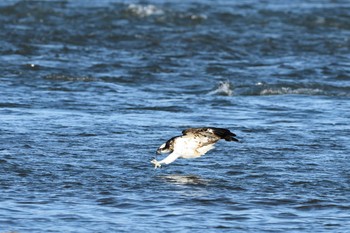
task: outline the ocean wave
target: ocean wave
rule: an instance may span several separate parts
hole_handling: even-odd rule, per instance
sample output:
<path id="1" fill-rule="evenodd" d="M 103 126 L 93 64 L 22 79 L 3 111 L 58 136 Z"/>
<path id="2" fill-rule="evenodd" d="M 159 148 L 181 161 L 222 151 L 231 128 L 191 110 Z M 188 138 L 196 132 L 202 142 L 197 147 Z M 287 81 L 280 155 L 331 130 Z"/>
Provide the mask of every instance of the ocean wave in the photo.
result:
<path id="1" fill-rule="evenodd" d="M 94 78 L 89 76 L 77 76 L 61 74 L 50 74 L 45 76 L 44 75 L 44 79 L 50 80 L 63 81 L 81 81 L 86 82 L 94 81 L 98 80 Z"/>
<path id="2" fill-rule="evenodd" d="M 350 96 L 350 87 L 341 87 L 329 85 L 313 84 L 306 84 L 308 85 L 300 84 L 268 84 L 263 82 L 259 82 L 253 85 L 242 85 L 238 84 L 234 85 L 231 81 L 225 80 L 227 81 L 219 81 L 215 89 L 207 93 L 207 95 L 212 95 L 231 96 L 235 95 L 238 96 L 242 95 L 243 96 L 250 95 L 254 96 L 283 95 L 308 95 L 312 96 L 317 95 L 322 96 L 336 96 L 345 97 Z"/>
<path id="3" fill-rule="evenodd" d="M 161 8 L 155 5 L 149 4 L 150 5 L 136 4 L 129 4 L 124 11 L 127 15 L 133 17 L 142 18 L 155 17 L 157 23 L 170 23 L 168 22 L 179 24 L 186 22 L 193 22 L 197 23 L 207 19 L 209 17 L 205 14 L 201 13 L 196 13 L 188 10 L 182 11 L 174 8 L 164 9 L 166 8 Z"/>
<path id="4" fill-rule="evenodd" d="M 188 113 L 193 111 L 191 109 L 186 107 L 172 106 L 135 106 L 133 107 L 129 107 L 125 108 L 126 110 L 131 111 L 157 111 L 168 112 L 172 112 L 176 113 L 183 112 Z"/>
<path id="5" fill-rule="evenodd" d="M 322 95 L 326 93 L 322 90 L 317 88 L 314 89 L 310 88 L 299 88 L 283 87 L 279 87 L 275 88 L 274 87 L 270 88 L 267 88 L 260 91 L 260 95 L 282 95 L 287 94 L 306 95 Z"/>
<path id="6" fill-rule="evenodd" d="M 232 96 L 233 94 L 233 85 L 228 81 L 220 81 L 216 89 L 212 91 L 209 92 L 208 95 L 217 95 Z"/>
<path id="7" fill-rule="evenodd" d="M 127 8 L 127 12 L 142 18 L 154 15 L 160 15 L 164 14 L 164 11 L 154 5 L 147 5 L 133 4 L 129 4 Z"/>
<path id="8" fill-rule="evenodd" d="M 317 96 L 315 95 L 322 96 L 336 96 L 345 97 L 350 96 L 350 87 L 345 86 L 343 87 L 326 84 L 312 83 L 314 84 L 305 84 L 301 83 L 295 84 L 270 84 L 259 82 L 254 85 L 247 86 L 243 85 L 241 86 L 237 85 L 235 89 L 235 95 L 258 95 L 262 96 L 275 95 L 304 95 Z"/>

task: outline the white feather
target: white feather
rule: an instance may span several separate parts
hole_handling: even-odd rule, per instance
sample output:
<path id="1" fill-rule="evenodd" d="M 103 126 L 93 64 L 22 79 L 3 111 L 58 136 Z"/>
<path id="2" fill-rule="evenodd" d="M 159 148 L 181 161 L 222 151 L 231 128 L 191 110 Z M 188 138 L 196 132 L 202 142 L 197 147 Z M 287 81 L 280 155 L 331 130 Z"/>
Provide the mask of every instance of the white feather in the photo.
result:
<path id="1" fill-rule="evenodd" d="M 181 156 L 177 154 L 173 152 L 174 153 L 169 154 L 167 157 L 160 161 L 159 160 L 159 164 L 169 164 L 176 160 L 176 159 L 180 157 Z"/>
<path id="2" fill-rule="evenodd" d="M 201 155 L 204 155 L 205 154 L 210 150 L 215 148 L 214 144 L 210 144 L 208 145 L 207 145 L 197 149 L 198 153 L 199 151 Z"/>
<path id="3" fill-rule="evenodd" d="M 199 157 L 207 152 L 211 149 L 213 148 L 213 144 L 205 145 L 207 146 L 203 146 L 201 145 L 205 142 L 202 137 L 193 137 L 193 135 L 185 135 L 178 138 L 176 138 L 174 145 L 174 153 L 181 155 L 182 158 L 195 158 Z"/>

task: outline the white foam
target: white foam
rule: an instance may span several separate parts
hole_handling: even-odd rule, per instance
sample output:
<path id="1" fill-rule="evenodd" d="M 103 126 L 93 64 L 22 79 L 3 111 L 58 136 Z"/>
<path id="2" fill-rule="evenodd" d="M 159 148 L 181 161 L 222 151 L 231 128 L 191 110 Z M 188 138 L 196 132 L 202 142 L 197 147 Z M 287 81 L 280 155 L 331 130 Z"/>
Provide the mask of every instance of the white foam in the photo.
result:
<path id="1" fill-rule="evenodd" d="M 134 4 L 130 4 L 127 9 L 132 13 L 140 17 L 145 17 L 155 15 L 159 15 L 164 14 L 164 11 L 160 9 L 153 5 L 144 5 Z"/>
<path id="2" fill-rule="evenodd" d="M 322 94 L 323 92 L 322 90 L 315 88 L 317 89 L 305 88 L 299 88 L 293 89 L 289 87 L 282 87 L 278 88 L 269 88 L 265 89 L 260 92 L 260 95 L 272 95 L 291 94 L 298 94 L 313 95 Z"/>
<path id="3" fill-rule="evenodd" d="M 203 14 L 195 15 L 196 14 L 190 16 L 191 20 L 206 20 L 208 17 L 205 15 Z"/>
<path id="4" fill-rule="evenodd" d="M 221 95 L 232 96 L 233 92 L 232 88 L 233 88 L 231 83 L 228 81 L 220 81 L 218 86 L 217 89 L 214 90 L 208 93 L 210 95 Z"/>

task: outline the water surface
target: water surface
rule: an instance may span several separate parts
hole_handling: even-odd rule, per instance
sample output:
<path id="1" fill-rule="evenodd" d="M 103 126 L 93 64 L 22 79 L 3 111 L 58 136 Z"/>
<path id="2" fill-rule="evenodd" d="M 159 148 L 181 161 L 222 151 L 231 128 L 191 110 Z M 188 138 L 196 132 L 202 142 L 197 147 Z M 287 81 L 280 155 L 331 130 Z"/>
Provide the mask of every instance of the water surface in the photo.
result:
<path id="1" fill-rule="evenodd" d="M 0 3 L 0 179 L 0 232 L 204 232 L 348 232 L 350 228 L 350 174 L 349 170 L 350 94 L 350 4 L 346 1 L 294 1 L 290 4 L 273 1 L 193 1 L 178 3 L 162 1 L 134 2 L 109 0 L 104 1 L 4 1 Z M 158 146 L 187 127 L 202 126 L 226 127 L 237 134 L 241 143 L 219 142 L 214 150 L 196 160 L 178 160 L 166 167 L 155 170 L 150 162 Z"/>

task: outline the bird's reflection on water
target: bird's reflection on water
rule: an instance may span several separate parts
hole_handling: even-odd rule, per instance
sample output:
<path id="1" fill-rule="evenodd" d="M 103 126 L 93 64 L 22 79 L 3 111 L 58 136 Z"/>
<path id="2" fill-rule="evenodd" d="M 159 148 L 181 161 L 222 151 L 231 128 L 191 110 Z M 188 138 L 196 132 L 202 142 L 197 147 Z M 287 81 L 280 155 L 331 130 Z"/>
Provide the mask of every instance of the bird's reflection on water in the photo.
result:
<path id="1" fill-rule="evenodd" d="M 194 185 L 205 186 L 209 184 L 210 183 L 210 179 L 204 179 L 197 175 L 187 175 L 173 174 L 171 175 L 162 175 L 158 176 L 159 178 L 168 183 L 171 183 L 181 185 Z"/>

